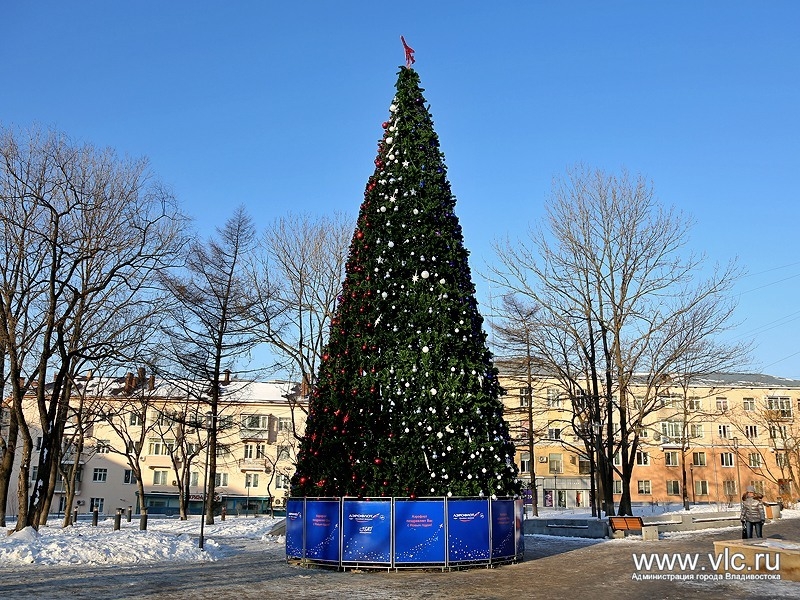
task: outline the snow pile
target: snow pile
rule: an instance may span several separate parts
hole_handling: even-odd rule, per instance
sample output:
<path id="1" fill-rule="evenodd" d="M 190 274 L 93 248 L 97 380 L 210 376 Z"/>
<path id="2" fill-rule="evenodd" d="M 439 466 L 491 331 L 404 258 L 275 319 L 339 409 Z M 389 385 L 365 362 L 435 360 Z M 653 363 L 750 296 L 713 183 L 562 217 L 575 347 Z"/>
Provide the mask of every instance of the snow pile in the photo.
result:
<path id="1" fill-rule="evenodd" d="M 139 531 L 137 522 L 130 523 L 124 522 L 120 531 L 113 531 L 113 520 L 106 520 L 94 528 L 86 521 L 64 529 L 57 521 L 37 530 L 29 527 L 5 536 L 0 533 L 0 564 L 39 564 L 50 565 L 109 564 L 126 565 L 172 561 L 214 561 L 237 552 L 230 544 L 233 540 L 250 540 L 259 542 L 265 551 L 283 552 L 285 540 L 282 536 L 272 536 L 270 532 L 278 520 L 264 518 L 219 520 L 213 525 L 204 526 L 204 551 L 198 547 L 200 520 L 196 517 L 190 520 L 153 519 L 148 522 L 148 531 Z"/>

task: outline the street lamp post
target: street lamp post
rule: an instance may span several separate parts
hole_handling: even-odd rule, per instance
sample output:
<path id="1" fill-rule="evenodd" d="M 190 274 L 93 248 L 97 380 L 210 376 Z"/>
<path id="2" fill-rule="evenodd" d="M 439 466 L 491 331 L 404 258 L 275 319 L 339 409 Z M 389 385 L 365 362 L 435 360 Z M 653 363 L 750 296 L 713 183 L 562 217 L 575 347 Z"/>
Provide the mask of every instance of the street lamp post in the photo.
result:
<path id="1" fill-rule="evenodd" d="M 692 503 L 696 505 L 696 492 L 693 473 L 694 465 L 693 463 L 690 463 L 690 473 L 691 477 L 692 493 Z"/>
<path id="2" fill-rule="evenodd" d="M 741 485 L 739 459 L 739 442 L 738 437 L 734 437 L 733 440 L 734 448 L 736 457 L 735 458 L 736 462 L 737 480 L 737 495 L 741 495 Z"/>
<path id="3" fill-rule="evenodd" d="M 206 445 L 206 451 L 204 471 L 204 481 L 203 506 L 201 518 L 199 542 L 199 548 L 204 550 L 204 529 L 205 519 L 208 497 L 208 482 L 209 476 L 208 472 L 209 464 L 209 452 L 210 448 L 208 431 L 215 426 L 214 416 L 211 412 L 207 412 L 206 415 L 207 440 Z"/>

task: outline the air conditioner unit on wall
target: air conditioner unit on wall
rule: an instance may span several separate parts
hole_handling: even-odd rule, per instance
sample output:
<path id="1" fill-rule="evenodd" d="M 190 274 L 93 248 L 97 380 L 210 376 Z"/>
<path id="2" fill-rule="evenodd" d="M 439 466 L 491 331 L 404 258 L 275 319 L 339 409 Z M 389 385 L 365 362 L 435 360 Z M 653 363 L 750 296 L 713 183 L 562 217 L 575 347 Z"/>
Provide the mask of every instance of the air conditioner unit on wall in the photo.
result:
<path id="1" fill-rule="evenodd" d="M 172 486 L 177 486 L 178 484 L 177 480 L 173 480 L 172 482 Z"/>
<path id="2" fill-rule="evenodd" d="M 539 462 L 542 463 L 546 463 L 547 461 L 547 457 L 543 456 L 540 456 L 539 458 Z"/>

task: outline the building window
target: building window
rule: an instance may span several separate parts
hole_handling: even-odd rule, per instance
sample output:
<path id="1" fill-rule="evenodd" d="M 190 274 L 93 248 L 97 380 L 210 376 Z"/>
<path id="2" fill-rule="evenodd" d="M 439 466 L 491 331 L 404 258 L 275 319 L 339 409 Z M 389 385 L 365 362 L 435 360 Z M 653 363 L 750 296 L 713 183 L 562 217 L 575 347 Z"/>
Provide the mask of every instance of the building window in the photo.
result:
<path id="1" fill-rule="evenodd" d="M 648 429 L 645 427 L 640 427 L 638 428 L 637 429 L 637 434 L 639 438 L 648 438 Z"/>
<path id="2" fill-rule="evenodd" d="M 700 399 L 695 397 L 690 397 L 687 402 L 687 406 L 688 410 L 697 411 L 702 410 L 702 403 Z"/>
<path id="3" fill-rule="evenodd" d="M 168 470 L 153 470 L 153 485 L 167 485 L 168 478 L 169 472 Z"/>
<path id="4" fill-rule="evenodd" d="M 734 467 L 734 454 L 729 452 L 724 452 L 720 454 L 720 458 L 721 466 L 726 467 Z"/>
<path id="5" fill-rule="evenodd" d="M 757 453 L 749 453 L 748 458 L 750 468 L 758 468 L 762 467 L 762 458 L 761 454 L 756 452 Z"/>
<path id="6" fill-rule="evenodd" d="M 665 443 L 679 443 L 682 438 L 683 423 L 679 421 L 663 421 L 661 424 L 661 432 Z"/>
<path id="7" fill-rule="evenodd" d="M 590 461 L 588 457 L 583 455 L 579 455 L 578 460 L 579 474 L 584 474 L 582 475 L 590 474 L 591 470 L 591 466 Z"/>
<path id="8" fill-rule="evenodd" d="M 702 423 L 693 423 L 689 425 L 690 437 L 693 438 L 704 438 L 704 427 Z"/>
<path id="9" fill-rule="evenodd" d="M 730 438 L 731 429 L 730 425 L 726 424 L 719 424 L 718 427 L 718 432 L 719 438 L 726 439 Z"/>
<path id="10" fill-rule="evenodd" d="M 737 496 L 736 484 L 736 480 L 723 480 L 723 494 L 726 496 Z"/>
<path id="11" fill-rule="evenodd" d="M 786 425 L 769 425 L 769 437 L 772 439 L 776 439 L 783 440 L 787 438 L 788 430 Z"/>
<path id="12" fill-rule="evenodd" d="M 666 480 L 667 492 L 668 495 L 680 495 L 680 486 L 678 480 Z"/>
<path id="13" fill-rule="evenodd" d="M 228 444 L 218 444 L 216 450 L 216 457 L 225 457 L 231 455 L 231 450 Z"/>
<path id="14" fill-rule="evenodd" d="M 265 430 L 269 429 L 269 415 L 244 415 L 242 418 L 242 427 L 246 429 L 255 430 Z"/>
<path id="15" fill-rule="evenodd" d="M 245 478 L 245 487 L 248 488 L 258 487 L 259 483 L 259 475 L 256 473 L 246 473 Z"/>
<path id="16" fill-rule="evenodd" d="M 255 445 L 253 444 L 249 443 L 244 445 L 244 453 L 243 458 L 246 459 L 252 459 L 254 458 L 255 450 Z"/>
<path id="17" fill-rule="evenodd" d="M 695 483 L 695 491 L 696 495 L 704 496 L 702 495 L 708 495 L 708 480 L 696 480 Z"/>
<path id="18" fill-rule="evenodd" d="M 614 454 L 612 462 L 613 462 L 613 465 L 617 466 L 621 466 L 622 463 L 621 458 L 621 454 L 618 452 Z"/>
<path id="19" fill-rule="evenodd" d="M 123 483 L 128 484 L 136 484 L 137 480 L 135 474 L 131 469 L 125 469 L 123 477 Z"/>
<path id="20" fill-rule="evenodd" d="M 199 472 L 197 471 L 192 471 L 190 474 L 190 486 L 193 487 L 197 487 L 199 484 Z"/>
<path id="21" fill-rule="evenodd" d="M 777 466 L 782 469 L 788 467 L 789 462 L 787 454 L 784 452 L 776 452 L 775 457 Z"/>
<path id="22" fill-rule="evenodd" d="M 549 428 L 548 431 L 548 438 L 552 440 L 560 440 L 561 438 L 561 429 L 559 428 Z"/>
<path id="23" fill-rule="evenodd" d="M 549 453 L 549 472 L 553 474 L 559 474 L 563 472 L 563 467 L 562 454 L 558 453 Z"/>
<path id="24" fill-rule="evenodd" d="M 762 481 L 752 481 L 751 484 L 754 488 L 756 493 L 762 496 L 764 495 L 764 482 Z"/>
<path id="25" fill-rule="evenodd" d="M 215 487 L 222 487 L 228 485 L 228 472 L 217 472 L 215 475 Z"/>
<path id="26" fill-rule="evenodd" d="M 530 473 L 530 454 L 527 452 L 525 452 L 520 454 L 520 472 Z"/>
<path id="27" fill-rule="evenodd" d="M 284 474 L 278 473 L 276 476 L 276 489 L 288 489 L 290 486 L 290 478 Z"/>
<path id="28" fill-rule="evenodd" d="M 716 407 L 717 411 L 721 412 L 725 412 L 729 410 L 728 402 L 727 398 L 723 397 L 716 397 Z"/>
<path id="29" fill-rule="evenodd" d="M 743 409 L 748 412 L 751 412 L 755 410 L 755 399 L 753 398 L 743 398 Z"/>
<path id="30" fill-rule="evenodd" d="M 42 437 L 37 437 L 36 440 L 35 445 L 35 449 L 36 451 L 40 451 L 42 447 L 43 439 Z"/>
<path id="31" fill-rule="evenodd" d="M 527 387 L 523 388 L 519 388 L 518 393 L 519 391 L 519 407 L 527 407 L 531 406 L 532 390 Z"/>
<path id="32" fill-rule="evenodd" d="M 548 407 L 560 409 L 562 406 L 562 400 L 560 397 L 559 391 L 555 388 L 548 388 L 547 393 L 547 403 Z"/>
<path id="33" fill-rule="evenodd" d="M 758 437 L 758 427 L 755 425 L 746 425 L 744 429 L 744 433 L 747 438 L 752 440 Z"/>
<path id="34" fill-rule="evenodd" d="M 149 439 L 149 446 L 148 450 L 150 455 L 171 455 L 174 449 L 174 440 L 168 440 L 153 438 Z"/>
<path id="35" fill-rule="evenodd" d="M 110 440 L 97 440 L 96 450 L 97 454 L 109 454 L 111 447 Z"/>
<path id="36" fill-rule="evenodd" d="M 613 494 L 622 494 L 622 481 L 617 479 L 613 480 Z"/>
<path id="37" fill-rule="evenodd" d="M 638 493 L 641 495 L 651 495 L 651 480 L 637 480 Z"/>
<path id="38" fill-rule="evenodd" d="M 290 453 L 290 447 L 286 445 L 282 445 L 277 447 L 277 460 L 289 460 L 291 456 Z"/>
<path id="39" fill-rule="evenodd" d="M 131 426 L 141 426 L 143 422 L 143 415 L 139 413 L 135 412 L 131 412 L 129 415 L 129 420 L 128 424 Z"/>
<path id="40" fill-rule="evenodd" d="M 291 431 L 291 417 L 278 417 L 278 431 Z"/>
<path id="41" fill-rule="evenodd" d="M 93 468 L 93 475 L 92 482 L 107 482 L 107 468 Z"/>
<path id="42" fill-rule="evenodd" d="M 89 510 L 92 511 L 96 510 L 100 513 L 104 513 L 104 498 L 90 498 Z"/>
<path id="43" fill-rule="evenodd" d="M 679 466 L 679 453 L 676 451 L 668 451 L 664 453 L 665 463 L 666 466 L 675 467 Z"/>
<path id="44" fill-rule="evenodd" d="M 636 464 L 640 466 L 647 466 L 650 464 L 649 459 L 649 453 L 644 451 L 637 451 L 636 456 Z"/>
<path id="45" fill-rule="evenodd" d="M 780 418 L 791 418 L 792 414 L 792 409 L 790 397 L 767 397 L 767 410 L 776 412 Z"/>

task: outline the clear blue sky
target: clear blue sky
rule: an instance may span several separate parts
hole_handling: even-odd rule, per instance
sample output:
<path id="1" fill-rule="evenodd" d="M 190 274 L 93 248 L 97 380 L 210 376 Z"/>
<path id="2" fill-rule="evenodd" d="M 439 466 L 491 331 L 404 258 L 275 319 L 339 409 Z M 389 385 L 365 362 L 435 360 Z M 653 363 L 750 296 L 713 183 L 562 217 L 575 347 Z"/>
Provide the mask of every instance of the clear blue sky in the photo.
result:
<path id="1" fill-rule="evenodd" d="M 736 335 L 755 338 L 753 370 L 800 379 L 800 254 L 797 243 L 800 136 L 800 1 L 705 1 L 461 1 L 349 2 L 73 1 L 4 2 L 0 3 L 0 122 L 7 126 L 51 125 L 79 139 L 151 159 L 153 170 L 172 187 L 203 233 L 229 217 L 234 206 L 244 203 L 260 226 L 291 210 L 318 214 L 358 210 L 402 59 L 401 33 L 416 50 L 417 64 L 444 152 L 483 307 L 488 304 L 488 289 L 477 276 L 491 256 L 492 239 L 519 235 L 540 216 L 552 179 L 578 162 L 616 172 L 622 167 L 652 179 L 661 201 L 693 215 L 692 247 L 723 263 L 735 255 L 750 274 L 736 287 L 740 298 Z"/>

